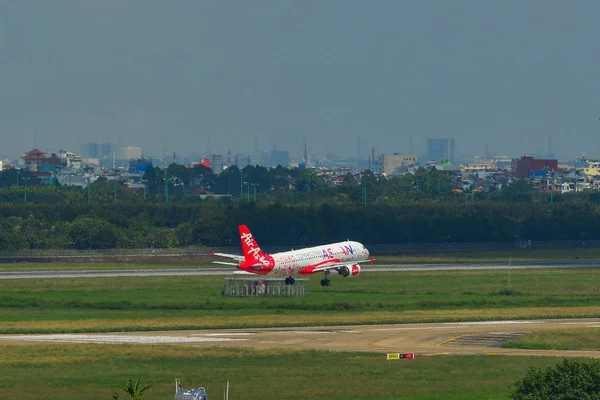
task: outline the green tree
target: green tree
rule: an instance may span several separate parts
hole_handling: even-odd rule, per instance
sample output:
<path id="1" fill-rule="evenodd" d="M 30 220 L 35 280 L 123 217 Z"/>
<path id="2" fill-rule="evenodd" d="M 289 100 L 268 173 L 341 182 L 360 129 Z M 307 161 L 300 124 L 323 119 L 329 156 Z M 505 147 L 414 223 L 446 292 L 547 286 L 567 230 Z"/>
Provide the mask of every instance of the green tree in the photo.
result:
<path id="1" fill-rule="evenodd" d="M 140 379 L 139 376 L 134 384 L 130 378 L 127 383 L 118 387 L 122 388 L 130 397 L 131 395 L 131 400 L 140 400 L 142 395 L 153 386 L 151 384 L 144 387 L 140 387 L 139 384 Z M 113 397 L 114 399 L 114 394 Z"/>
<path id="2" fill-rule="evenodd" d="M 523 379 L 515 384 L 515 389 L 511 396 L 511 400 L 600 400 L 600 361 L 594 360 L 590 362 L 583 362 L 565 359 L 562 363 L 542 369 L 531 368 Z"/>

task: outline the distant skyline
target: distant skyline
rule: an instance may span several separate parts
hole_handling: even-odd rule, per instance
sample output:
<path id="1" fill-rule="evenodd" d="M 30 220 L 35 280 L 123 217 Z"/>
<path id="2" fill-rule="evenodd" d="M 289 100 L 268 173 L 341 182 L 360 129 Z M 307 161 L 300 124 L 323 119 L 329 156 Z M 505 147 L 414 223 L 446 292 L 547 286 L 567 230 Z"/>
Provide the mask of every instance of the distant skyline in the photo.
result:
<path id="1" fill-rule="evenodd" d="M 600 23 L 600 1 L 518 0 L 489 1 L 469 0 L 402 1 L 398 0 L 255 0 L 251 1 L 183 0 L 168 2 L 161 0 L 24 0 L 0 2 L 0 73 L 3 79 L 0 95 L 0 154 L 17 156 L 33 148 L 79 151 L 87 141 L 142 147 L 145 155 L 205 153 L 209 143 L 213 153 L 253 153 L 257 137 L 259 150 L 286 149 L 296 158 L 302 154 L 304 136 L 311 154 L 333 153 L 346 158 L 356 156 L 356 136 L 361 136 L 361 155 L 366 157 L 372 147 L 379 153 L 408 153 L 411 134 L 413 153 L 424 155 L 426 138 L 456 138 L 456 156 L 487 153 L 517 157 L 526 153 L 547 154 L 549 137 L 556 157 L 572 159 L 584 152 L 591 158 L 600 157 Z"/>

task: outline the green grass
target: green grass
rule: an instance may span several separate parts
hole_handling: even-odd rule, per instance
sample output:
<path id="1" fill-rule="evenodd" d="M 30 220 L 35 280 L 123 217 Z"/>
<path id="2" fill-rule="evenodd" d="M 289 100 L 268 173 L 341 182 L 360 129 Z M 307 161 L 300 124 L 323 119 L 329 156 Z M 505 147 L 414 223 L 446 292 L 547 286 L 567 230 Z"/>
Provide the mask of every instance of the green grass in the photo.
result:
<path id="1" fill-rule="evenodd" d="M 319 285 L 320 276 L 311 277 L 309 285 L 309 293 L 302 297 L 272 297 L 234 298 L 220 295 L 225 279 L 221 276 L 90 278 L 82 279 L 46 279 L 0 280 L 0 333 L 108 331 L 146 329 L 188 329 L 226 327 L 322 325 L 531 318 L 600 317 L 600 269 L 510 270 L 510 285 L 508 271 L 445 271 L 368 273 L 352 280 L 332 276 L 332 286 L 324 288 Z"/>
<path id="2" fill-rule="evenodd" d="M 252 399 L 362 399 L 507 399 L 512 383 L 522 378 L 530 366 L 545 367 L 559 362 L 555 358 L 490 356 L 426 357 L 413 360 L 385 361 L 385 354 L 332 352 L 322 351 L 260 351 L 256 350 L 163 345 L 140 345 L 46 344 L 35 346 L 13 344 L 0 346 L 0 398 L 21 398 L 59 400 L 108 400 L 113 392 L 125 393 L 117 387 L 131 378 L 141 377 L 141 384 L 154 384 L 143 398 L 148 400 L 173 398 L 174 378 L 181 378 L 184 388 L 204 386 L 212 399 L 222 396 L 226 381 L 230 381 L 230 398 L 235 400 Z"/>
<path id="3" fill-rule="evenodd" d="M 543 350 L 600 350 L 600 328 L 578 328 L 580 329 L 556 330 L 534 332 L 526 334 L 506 343 L 503 347 L 512 348 L 530 349 Z"/>

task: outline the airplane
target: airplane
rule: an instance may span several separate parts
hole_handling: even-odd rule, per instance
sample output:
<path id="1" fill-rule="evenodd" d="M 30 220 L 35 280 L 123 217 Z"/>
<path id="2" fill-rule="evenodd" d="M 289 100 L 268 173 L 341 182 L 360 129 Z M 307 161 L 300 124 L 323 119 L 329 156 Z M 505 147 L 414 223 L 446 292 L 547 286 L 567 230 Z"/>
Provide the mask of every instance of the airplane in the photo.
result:
<path id="1" fill-rule="evenodd" d="M 239 270 L 258 275 L 265 275 L 285 277 L 285 285 L 293 285 L 295 281 L 294 276 L 324 272 L 324 277 L 321 281 L 321 286 L 330 286 L 329 274 L 334 271 L 343 277 L 355 277 L 359 275 L 361 270 L 359 263 L 374 262 L 374 258 L 369 258 L 369 251 L 360 242 L 348 241 L 272 254 L 264 254 L 246 225 L 238 225 L 244 256 L 239 255 L 222 253 L 211 253 L 215 256 L 229 258 L 237 262 L 228 262 L 214 261 L 212 263 L 237 266 Z"/>

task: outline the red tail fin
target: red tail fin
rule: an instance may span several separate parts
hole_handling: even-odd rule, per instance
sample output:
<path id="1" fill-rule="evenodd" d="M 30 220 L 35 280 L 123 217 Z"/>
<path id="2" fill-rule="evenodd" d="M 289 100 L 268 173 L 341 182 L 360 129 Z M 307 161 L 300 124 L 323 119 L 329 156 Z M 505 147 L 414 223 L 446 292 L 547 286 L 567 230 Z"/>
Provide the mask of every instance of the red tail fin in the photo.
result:
<path id="1" fill-rule="evenodd" d="M 262 263 L 265 255 L 260 248 L 250 232 L 246 225 L 240 225 L 239 230 L 243 251 L 246 262 L 257 263 Z"/>

